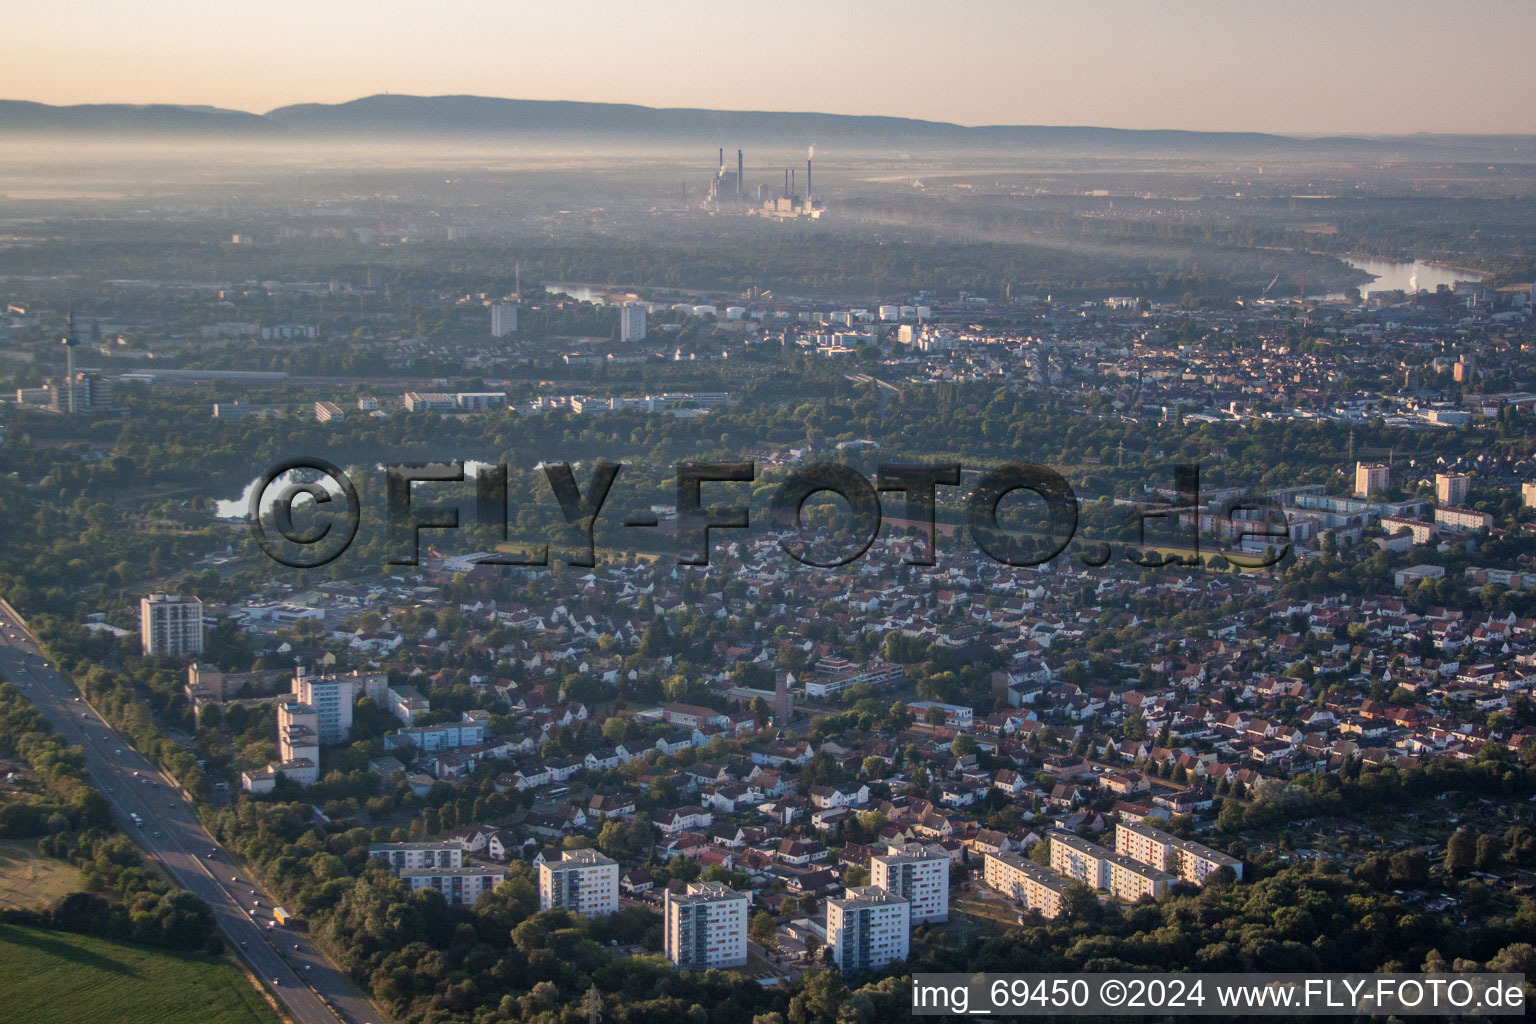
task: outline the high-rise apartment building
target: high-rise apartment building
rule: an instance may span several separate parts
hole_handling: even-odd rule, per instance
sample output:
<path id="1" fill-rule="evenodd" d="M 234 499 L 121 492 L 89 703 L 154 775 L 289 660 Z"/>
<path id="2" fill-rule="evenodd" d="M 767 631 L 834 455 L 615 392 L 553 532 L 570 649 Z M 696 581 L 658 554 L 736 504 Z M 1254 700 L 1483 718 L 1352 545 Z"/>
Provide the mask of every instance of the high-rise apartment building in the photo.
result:
<path id="1" fill-rule="evenodd" d="M 292 683 L 292 692 L 300 702 L 314 709 L 317 717 L 316 732 L 321 744 L 334 744 L 347 741 L 353 719 L 353 705 L 357 696 L 356 689 L 359 677 L 319 676 L 307 675 L 300 666 Z"/>
<path id="2" fill-rule="evenodd" d="M 271 770 L 301 785 L 308 785 L 318 781 L 319 751 L 316 715 L 313 708 L 301 703 L 286 702 L 278 705 L 276 717 L 279 747 L 279 761 L 268 766 Z"/>
<path id="3" fill-rule="evenodd" d="M 497 303 L 490 306 L 491 318 L 491 333 L 493 337 L 500 338 L 516 332 L 518 328 L 518 307 L 516 303 Z"/>
<path id="4" fill-rule="evenodd" d="M 1437 500 L 1439 504 L 1457 506 L 1463 504 L 1470 490 L 1470 478 L 1464 474 L 1444 474 L 1436 473 L 1435 478 Z"/>
<path id="5" fill-rule="evenodd" d="M 1390 468 L 1383 464 L 1358 462 L 1355 474 L 1355 495 L 1364 498 L 1375 492 L 1387 490 L 1390 480 Z"/>
<path id="6" fill-rule="evenodd" d="M 890 847 L 888 853 L 871 857 L 870 885 L 881 887 L 907 900 L 911 905 L 911 924 L 948 921 L 948 912 L 950 860 L 946 853 L 929 849 L 918 843 L 908 843 Z"/>
<path id="7" fill-rule="evenodd" d="M 688 885 L 685 893 L 677 896 L 669 891 L 664 895 L 664 950 L 669 960 L 680 969 L 701 970 L 746 965 L 747 958 L 748 897 L 719 882 L 695 882 Z"/>
<path id="8" fill-rule="evenodd" d="M 910 905 L 907 900 L 879 886 L 872 885 L 865 887 L 850 887 L 843 898 L 827 899 L 827 946 L 831 950 L 834 964 L 845 974 L 850 975 L 878 969 L 908 956 L 910 928 Z"/>
<path id="9" fill-rule="evenodd" d="M 620 309 L 620 342 L 634 342 L 644 340 L 647 333 L 647 308 L 644 304 L 636 302 L 626 302 Z"/>
<path id="10" fill-rule="evenodd" d="M 203 608 L 199 598 L 164 594 L 152 594 L 141 599 L 141 647 L 145 655 L 164 654 L 174 656 L 198 654 L 203 651 Z"/>
<path id="11" fill-rule="evenodd" d="M 619 904 L 619 865 L 595 849 L 564 850 L 560 862 L 545 861 L 539 865 L 539 893 L 541 910 L 560 908 L 581 916 L 592 917 L 615 913 Z"/>

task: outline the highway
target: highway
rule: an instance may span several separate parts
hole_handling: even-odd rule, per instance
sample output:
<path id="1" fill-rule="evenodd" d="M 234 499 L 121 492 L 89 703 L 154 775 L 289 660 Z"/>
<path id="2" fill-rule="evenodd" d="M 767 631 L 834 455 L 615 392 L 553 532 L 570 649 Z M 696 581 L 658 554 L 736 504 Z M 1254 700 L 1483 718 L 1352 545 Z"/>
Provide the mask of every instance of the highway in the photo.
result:
<path id="1" fill-rule="evenodd" d="M 109 802 L 122 828 L 183 887 L 208 903 L 225 938 L 276 997 L 295 1024 L 371 1024 L 383 1020 L 376 1008 L 318 954 L 302 933 L 278 925 L 268 929 L 275 905 L 271 897 L 216 843 L 198 819 L 193 806 L 168 779 L 103 720 L 76 688 L 51 667 L 13 609 L 0 601 L 0 677 L 17 684 L 68 743 L 82 747 L 91 780 Z M 142 826 L 134 824 L 134 813 L 142 817 Z"/>

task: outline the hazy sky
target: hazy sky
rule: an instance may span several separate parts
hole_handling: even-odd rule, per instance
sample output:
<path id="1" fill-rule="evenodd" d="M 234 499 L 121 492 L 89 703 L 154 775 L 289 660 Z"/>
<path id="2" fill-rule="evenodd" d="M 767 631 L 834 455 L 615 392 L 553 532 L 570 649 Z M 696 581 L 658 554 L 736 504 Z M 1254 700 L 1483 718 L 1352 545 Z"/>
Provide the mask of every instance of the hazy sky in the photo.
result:
<path id="1" fill-rule="evenodd" d="M 1061 124 L 1312 132 L 1536 132 L 1536 2 L 1525 0 L 827 0 L 816 2 L 581 0 L 264 0 L 237 4 L 220 0 L 24 0 L 6 13 L 0 97 L 48 102 L 205 103 L 257 111 L 303 101 L 337 102 L 379 92 L 632 102 L 646 105 L 819 111 L 908 116 L 967 123 Z"/>

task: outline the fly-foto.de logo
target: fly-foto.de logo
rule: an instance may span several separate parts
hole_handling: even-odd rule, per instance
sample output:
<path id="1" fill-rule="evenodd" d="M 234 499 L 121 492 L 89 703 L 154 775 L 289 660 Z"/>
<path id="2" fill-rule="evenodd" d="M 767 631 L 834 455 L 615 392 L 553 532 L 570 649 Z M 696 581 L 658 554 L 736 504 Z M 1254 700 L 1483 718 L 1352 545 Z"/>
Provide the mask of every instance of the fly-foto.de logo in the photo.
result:
<path id="1" fill-rule="evenodd" d="M 906 556 L 907 565 L 936 565 L 939 488 L 959 488 L 963 473 L 960 464 L 880 463 L 873 479 L 846 464 L 814 463 L 792 468 L 774 490 L 768 510 L 769 529 L 785 553 L 805 566 L 827 569 L 848 565 L 863 556 L 881 533 L 883 492 L 905 502 L 903 524 L 921 535 Z M 1276 501 L 1258 493 L 1226 501 L 1218 508 L 1201 505 L 1199 466 L 1175 466 L 1171 502 L 1127 504 L 1126 515 L 1134 537 L 1122 557 L 1145 568 L 1202 565 L 1201 536 L 1208 531 L 1229 543 L 1213 552 L 1240 569 L 1272 567 L 1289 551 L 1289 527 Z M 361 503 L 356 485 L 344 471 L 325 459 L 298 456 L 271 466 L 252 489 L 247 518 L 257 544 L 273 560 L 292 568 L 316 568 L 333 562 L 356 540 L 361 524 Z M 1016 567 L 1038 566 L 1062 555 L 1076 537 L 1079 524 L 1079 500 L 1067 480 L 1051 468 L 1026 462 L 985 469 L 963 501 L 963 517 L 975 549 L 997 562 Z M 708 566 L 714 530 L 751 530 L 752 508 L 739 504 L 705 504 L 707 486 L 713 498 L 729 493 L 729 485 L 757 482 L 757 466 L 750 461 L 684 462 L 675 467 L 675 559 L 679 565 Z M 459 508 L 426 508 L 413 504 L 413 485 L 446 485 L 467 480 L 464 462 L 402 463 L 385 466 L 385 520 L 391 543 L 388 565 L 418 566 L 422 530 L 449 531 L 460 528 Z M 583 484 L 571 463 L 541 463 L 539 467 L 551 498 L 577 541 L 561 560 L 574 567 L 596 566 L 596 527 L 624 464 L 597 462 Z M 509 541 L 508 465 L 480 465 L 474 474 L 475 520 L 503 543 Z M 803 513 L 810 498 L 832 494 L 846 505 L 846 526 L 833 537 L 805 523 Z M 497 551 L 476 558 L 477 565 L 544 568 L 552 564 L 548 544 L 517 553 Z M 1001 522 L 1000 506 L 1020 491 L 1035 496 L 1032 523 Z M 1087 566 L 1104 566 L 1116 555 L 1111 543 L 1101 540 L 1081 547 L 1074 556 Z M 623 514 L 622 528 L 656 530 L 663 522 L 653 507 Z M 295 506 L 304 498 L 315 505 L 304 528 L 295 523 Z M 1148 553 L 1147 522 L 1161 521 L 1163 536 Z"/>

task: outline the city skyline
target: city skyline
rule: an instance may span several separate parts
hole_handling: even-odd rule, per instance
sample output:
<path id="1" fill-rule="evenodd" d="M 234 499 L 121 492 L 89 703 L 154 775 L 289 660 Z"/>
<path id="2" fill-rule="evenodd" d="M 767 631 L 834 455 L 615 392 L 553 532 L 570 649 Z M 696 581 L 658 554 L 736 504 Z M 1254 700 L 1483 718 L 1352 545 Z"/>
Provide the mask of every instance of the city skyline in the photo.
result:
<path id="1" fill-rule="evenodd" d="M 961 124 L 1076 125 L 1304 134 L 1536 133 L 1536 111 L 1523 101 L 1536 81 L 1527 50 L 1536 26 L 1536 7 L 1507 0 L 1482 0 L 1455 8 L 1460 23 L 1478 32 L 1447 32 L 1446 5 L 1428 0 L 1350 3 L 1343 11 L 1307 0 L 1276 10 L 1236 10 L 1202 1 L 1170 8 L 1113 1 L 1086 11 L 1054 2 L 1022 4 L 969 3 L 939 11 L 914 4 L 847 3 L 830 10 L 792 1 L 768 17 L 689 2 L 645 10 L 598 0 L 552 9 L 468 2 L 432 10 L 338 2 L 318 10 L 284 0 L 255 9 L 211 10 L 179 0 L 156 0 L 137 9 L 131 24 L 99 0 L 79 1 L 13 14 L 15 36 L 30 41 L 0 71 L 0 97 L 49 103 L 205 104 L 259 113 L 297 102 L 342 102 L 371 94 L 470 95 L 735 110 L 785 110 L 908 117 Z M 792 51 L 774 42 L 792 37 Z"/>

